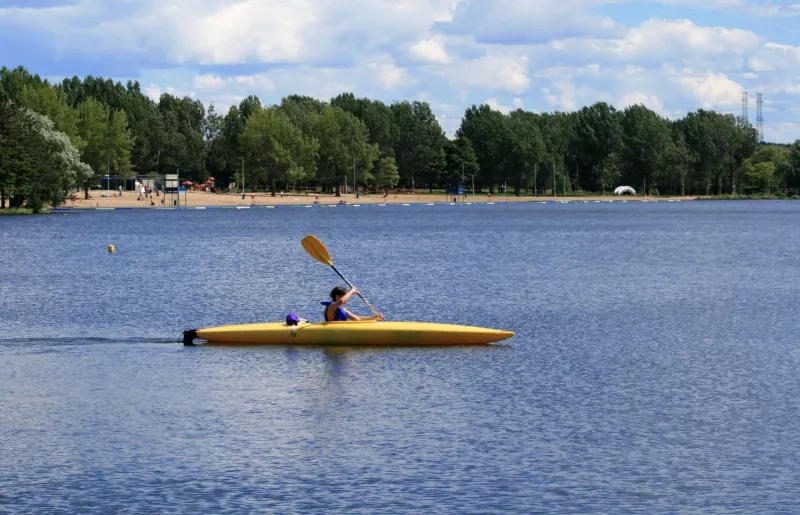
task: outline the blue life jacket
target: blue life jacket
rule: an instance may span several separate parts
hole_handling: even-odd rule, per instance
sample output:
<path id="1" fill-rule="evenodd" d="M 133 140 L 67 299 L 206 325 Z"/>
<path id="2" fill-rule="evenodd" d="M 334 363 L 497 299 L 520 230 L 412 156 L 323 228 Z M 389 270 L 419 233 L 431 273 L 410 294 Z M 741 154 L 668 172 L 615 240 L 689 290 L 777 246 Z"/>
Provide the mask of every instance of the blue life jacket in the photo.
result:
<path id="1" fill-rule="evenodd" d="M 347 321 L 348 317 L 346 312 L 341 306 L 337 308 L 335 317 L 332 321 Z M 325 306 L 326 308 L 323 312 L 323 318 L 325 322 L 329 321 L 327 318 L 327 306 L 328 306 L 334 303 L 330 301 L 325 301 L 320 303 Z"/>

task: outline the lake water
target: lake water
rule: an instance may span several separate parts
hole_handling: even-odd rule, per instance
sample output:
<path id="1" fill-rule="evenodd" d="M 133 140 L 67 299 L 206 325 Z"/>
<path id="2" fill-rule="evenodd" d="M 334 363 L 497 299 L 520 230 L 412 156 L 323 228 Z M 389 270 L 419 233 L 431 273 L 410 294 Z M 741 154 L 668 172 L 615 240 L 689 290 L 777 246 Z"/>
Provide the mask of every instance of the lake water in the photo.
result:
<path id="1" fill-rule="evenodd" d="M 791 201 L 459 205 L 184 211 L 99 211 L 0 219 L 0 513 L 242 513 L 634 513 L 773 513 L 797 511 L 800 492 L 800 352 L 798 345 L 800 203 Z M 183 346 L 177 342 L 184 329 L 226 324 L 282 320 L 289 311 L 320 321 L 322 301 L 340 278 L 304 252 L 299 240 L 310 232 L 326 244 L 336 265 L 389 320 L 415 320 L 477 325 L 517 331 L 505 346 L 389 349 Z M 370 314 L 356 298 L 350 309 Z"/>

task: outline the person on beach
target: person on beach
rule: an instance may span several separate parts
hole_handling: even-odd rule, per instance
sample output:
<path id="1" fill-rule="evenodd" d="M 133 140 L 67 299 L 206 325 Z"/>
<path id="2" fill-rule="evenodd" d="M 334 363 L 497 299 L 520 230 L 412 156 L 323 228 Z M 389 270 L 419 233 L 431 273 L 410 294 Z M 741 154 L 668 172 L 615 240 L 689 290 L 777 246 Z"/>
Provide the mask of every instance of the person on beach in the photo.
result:
<path id="1" fill-rule="evenodd" d="M 351 290 L 347 291 L 342 286 L 337 286 L 330 292 L 331 301 L 325 301 L 321 303 L 326 306 L 322 316 L 326 322 L 337 321 L 379 320 L 383 320 L 382 313 L 371 317 L 361 317 L 352 313 L 343 307 L 348 301 L 352 295 L 359 292 L 354 286 Z"/>

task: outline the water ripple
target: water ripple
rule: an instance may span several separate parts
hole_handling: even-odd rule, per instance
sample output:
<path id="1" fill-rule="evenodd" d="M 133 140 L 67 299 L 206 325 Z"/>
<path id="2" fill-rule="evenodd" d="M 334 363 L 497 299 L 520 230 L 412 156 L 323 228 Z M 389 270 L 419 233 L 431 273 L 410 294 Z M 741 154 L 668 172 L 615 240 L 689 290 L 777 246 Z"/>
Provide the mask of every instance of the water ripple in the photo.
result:
<path id="1" fill-rule="evenodd" d="M 6 217 L 0 221 L 0 245 L 6 252 L 0 280 L 0 512 L 19 513 L 318 513 L 790 513 L 796 511 L 800 454 L 800 349 L 795 346 L 800 206 L 792 202 L 717 202 L 628 204 L 546 204 L 376 209 L 95 212 L 78 216 Z M 311 232 L 327 244 L 337 266 L 391 320 L 421 320 L 509 328 L 518 334 L 504 345 L 485 348 L 400 348 L 203 346 L 192 348 L 177 343 L 184 328 L 284 319 L 289 311 L 320 320 L 320 302 L 340 279 L 305 254 L 298 241 Z M 366 307 L 354 301 L 351 308 L 366 315 Z"/>

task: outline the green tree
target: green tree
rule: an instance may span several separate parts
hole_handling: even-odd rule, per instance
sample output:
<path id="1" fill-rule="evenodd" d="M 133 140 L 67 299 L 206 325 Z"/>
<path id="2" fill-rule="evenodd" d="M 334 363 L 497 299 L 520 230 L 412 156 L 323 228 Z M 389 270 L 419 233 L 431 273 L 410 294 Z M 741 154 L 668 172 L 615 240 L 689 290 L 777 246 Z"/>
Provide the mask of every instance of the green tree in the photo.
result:
<path id="1" fill-rule="evenodd" d="M 593 175 L 589 177 L 593 182 L 604 190 L 606 186 L 600 177 L 606 160 L 611 155 L 619 151 L 622 141 L 622 137 L 619 112 L 612 106 L 604 102 L 598 102 L 593 105 L 582 108 L 577 114 L 575 122 L 575 133 L 570 143 L 571 151 L 575 157 L 576 165 L 584 169 L 594 171 Z"/>
<path id="2" fill-rule="evenodd" d="M 394 156 L 399 138 L 399 127 L 392 108 L 380 101 L 374 101 L 367 98 L 357 98 L 351 93 L 344 93 L 334 97 L 330 104 L 354 115 L 364 122 L 369 132 L 369 140 L 379 146 L 380 151 L 383 156 Z"/>
<path id="3" fill-rule="evenodd" d="M 471 180 L 480 174 L 480 167 L 478 163 L 478 158 L 469 139 L 463 135 L 452 140 L 446 141 L 444 151 L 445 149 L 446 161 L 445 174 L 441 177 L 441 181 L 445 184 L 450 185 L 465 182 L 468 176 Z"/>
<path id="4" fill-rule="evenodd" d="M 622 160 L 623 180 L 633 185 L 645 183 L 642 194 L 647 195 L 646 187 L 653 188 L 668 183 L 669 159 L 673 155 L 671 130 L 668 121 L 643 105 L 633 105 L 625 109 L 622 114 L 621 124 L 623 145 L 619 156 Z"/>
<path id="5" fill-rule="evenodd" d="M 161 120 L 158 129 L 161 133 L 161 138 L 159 151 L 158 168 L 161 173 L 178 170 L 182 177 L 189 177 L 196 181 L 206 180 L 207 174 L 204 167 L 205 145 L 203 134 L 205 119 L 205 108 L 200 100 L 194 100 L 188 97 L 179 98 L 165 93 L 161 95 L 158 106 L 158 110 Z"/>
<path id="6" fill-rule="evenodd" d="M 25 204 L 37 213 L 46 205 L 57 206 L 63 202 L 74 183 L 89 171 L 88 166 L 80 161 L 80 155 L 66 134 L 55 130 L 53 122 L 47 117 L 28 109 L 15 106 L 6 95 L 0 95 L 0 208 L 5 208 L 7 198 L 11 207 L 21 207 Z"/>
<path id="7" fill-rule="evenodd" d="M 619 157 L 616 153 L 612 152 L 602 162 L 595 165 L 595 166 L 599 167 L 598 177 L 602 187 L 602 192 L 604 196 L 606 189 L 618 184 L 622 176 Z"/>
<path id="8" fill-rule="evenodd" d="M 38 136 L 37 141 L 41 148 L 42 158 L 37 160 L 32 174 L 29 178 L 26 196 L 26 202 L 36 213 L 45 205 L 57 206 L 64 202 L 73 186 L 91 172 L 89 166 L 80 160 L 80 152 L 73 146 L 71 141 L 65 133 L 55 130 L 54 123 L 48 118 L 40 114 L 29 111 L 28 116 L 34 129 Z"/>
<path id="9" fill-rule="evenodd" d="M 431 161 L 440 159 L 443 146 L 446 138 L 428 103 L 416 101 L 412 102 L 405 101 L 392 104 L 391 109 L 397 125 L 397 140 L 394 146 L 394 154 L 397 161 L 402 182 L 414 189 L 418 180 L 429 184 L 432 180 L 431 173 L 425 173 L 439 168 L 431 165 Z"/>
<path id="10" fill-rule="evenodd" d="M 574 129 L 574 120 L 566 113 L 558 111 L 554 113 L 543 113 L 538 119 L 544 147 L 543 162 L 547 167 L 552 175 L 552 195 L 556 197 L 559 175 L 563 174 L 565 158 Z"/>
<path id="11" fill-rule="evenodd" d="M 318 146 L 317 140 L 304 135 L 300 129 L 291 123 L 288 117 L 276 108 L 258 108 L 249 115 L 240 142 L 254 173 L 253 180 L 260 179 L 269 185 L 272 196 L 276 194 L 276 183 L 296 180 L 314 172 Z"/>
<path id="12" fill-rule="evenodd" d="M 506 120 L 508 129 L 505 137 L 508 143 L 507 153 L 508 165 L 508 175 L 512 182 L 516 196 L 520 196 L 522 190 L 530 188 L 534 184 L 538 170 L 538 164 L 543 161 L 545 154 L 545 146 L 535 115 L 521 110 L 510 113 Z"/>
<path id="13" fill-rule="evenodd" d="M 756 143 L 756 131 L 751 125 L 731 115 L 700 108 L 671 123 L 642 105 L 631 106 L 621 111 L 602 101 L 573 112 L 533 113 L 520 110 L 505 115 L 484 105 L 467 108 L 454 140 L 448 140 L 426 102 L 396 102 L 390 105 L 344 92 L 327 102 L 302 95 L 287 95 L 276 108 L 289 122 L 270 125 L 271 134 L 283 147 L 265 152 L 242 139 L 250 117 L 265 110 L 257 96 L 248 96 L 221 116 L 211 104 L 207 112 L 201 100 L 164 94 L 155 102 L 142 92 L 138 82 L 121 83 L 103 77 L 71 77 L 54 86 L 23 67 L 0 69 L 0 90 L 6 98 L 3 158 L 20 166 L 3 165 L 0 192 L 9 203 L 23 202 L 37 162 L 47 162 L 49 154 L 27 142 L 46 148 L 41 131 L 20 110 L 29 109 L 53 121 L 53 131 L 66 134 L 93 172 L 80 181 L 84 189 L 97 182 L 97 175 L 109 171 L 118 175 L 163 173 L 178 170 L 184 178 L 203 180 L 211 174 L 224 183 L 241 167 L 241 159 L 248 153 L 258 159 L 261 172 L 246 176 L 275 188 L 275 183 L 321 185 L 328 192 L 355 176 L 356 187 L 389 184 L 434 187 L 464 182 L 468 175 L 479 188 L 512 184 L 517 195 L 530 186 L 550 188 L 553 194 L 578 189 L 602 190 L 624 183 L 684 194 L 731 191 L 799 193 L 800 189 L 800 140 L 789 146 Z M 293 144 L 298 129 L 305 144 Z M 15 135 L 31 131 L 24 140 Z"/>
<path id="14" fill-rule="evenodd" d="M 767 192 L 774 181 L 775 167 L 774 163 L 770 161 L 764 161 L 756 163 L 749 158 L 744 160 L 739 170 L 742 180 L 742 185 L 744 193 L 749 194 Z"/>
<path id="15" fill-rule="evenodd" d="M 377 187 L 392 187 L 399 182 L 400 178 L 399 172 L 397 166 L 393 157 L 381 157 L 376 166 L 375 182 Z"/>
<path id="16" fill-rule="evenodd" d="M 674 124 L 672 128 L 673 140 L 673 144 L 669 147 L 672 151 L 668 161 L 673 165 L 680 188 L 680 196 L 686 195 L 686 180 L 692 168 L 693 164 L 698 161 L 698 157 L 695 151 L 689 145 L 680 124 Z"/>
<path id="17" fill-rule="evenodd" d="M 55 124 L 53 129 L 66 134 L 79 149 L 83 144 L 78 135 L 77 126 L 78 116 L 76 111 L 67 105 L 65 95 L 61 91 L 46 83 L 37 86 L 31 85 L 24 85 L 20 92 L 18 105 L 29 108 L 33 111 L 49 118 Z"/>
<path id="18" fill-rule="evenodd" d="M 224 118 L 216 112 L 216 107 L 212 102 L 207 111 L 201 129 L 204 145 L 203 167 L 205 171 L 216 179 L 217 183 L 227 185 L 233 176 L 235 170 L 234 166 L 230 166 L 226 155 L 225 142 L 222 134 L 224 123 Z"/>
<path id="19" fill-rule="evenodd" d="M 373 181 L 372 168 L 378 157 L 377 145 L 369 143 L 367 129 L 363 122 L 353 115 L 333 106 L 328 105 L 318 114 L 314 115 L 310 125 L 312 134 L 319 142 L 318 180 L 323 184 L 329 187 L 344 185 L 348 177 L 355 175 L 354 180 L 363 184 Z M 335 195 L 340 196 L 340 189 L 336 188 Z"/>
<path id="20" fill-rule="evenodd" d="M 457 139 L 466 138 L 474 150 L 477 160 L 480 177 L 478 181 L 479 189 L 482 184 L 488 185 L 490 192 L 494 192 L 494 185 L 503 177 L 506 154 L 504 146 L 507 127 L 504 115 L 484 104 L 479 106 L 474 105 L 466 110 L 460 127 L 456 133 Z"/>
<path id="21" fill-rule="evenodd" d="M 800 193 L 800 139 L 793 142 L 789 148 L 789 159 L 792 169 L 789 180 L 787 180 L 787 188 L 791 189 L 796 193 L 794 194 Z"/>
<path id="22" fill-rule="evenodd" d="M 18 191 L 24 187 L 37 161 L 42 160 L 42 149 L 36 146 L 36 133 L 30 120 L 25 115 L 24 111 L 13 103 L 3 89 L 0 89 L 0 208 L 7 208 L 6 201 L 10 198 L 13 204 L 16 193 L 17 202 L 21 202 Z"/>
<path id="23" fill-rule="evenodd" d="M 90 98 L 78 107 L 78 134 L 85 143 L 81 152 L 81 158 L 93 171 L 84 177 L 81 183 L 84 190 L 85 198 L 89 199 L 89 188 L 98 182 L 104 172 L 111 172 L 112 166 L 116 172 L 124 175 L 130 171 L 130 151 L 133 146 L 133 140 L 127 127 L 127 117 L 123 111 L 109 111 L 104 104 L 94 98 Z"/>
<path id="24" fill-rule="evenodd" d="M 771 193 L 773 188 L 778 189 L 782 189 L 785 194 L 788 190 L 794 171 L 791 161 L 791 148 L 788 146 L 770 145 L 761 145 L 752 156 L 751 160 L 754 165 L 767 162 L 772 162 L 774 169 L 772 181 L 767 184 L 767 193 Z"/>
<path id="25" fill-rule="evenodd" d="M 322 114 L 328 104 L 322 101 L 307 96 L 295 95 L 290 95 L 282 99 L 279 107 L 290 120 L 306 134 L 311 134 L 314 117 Z"/>

